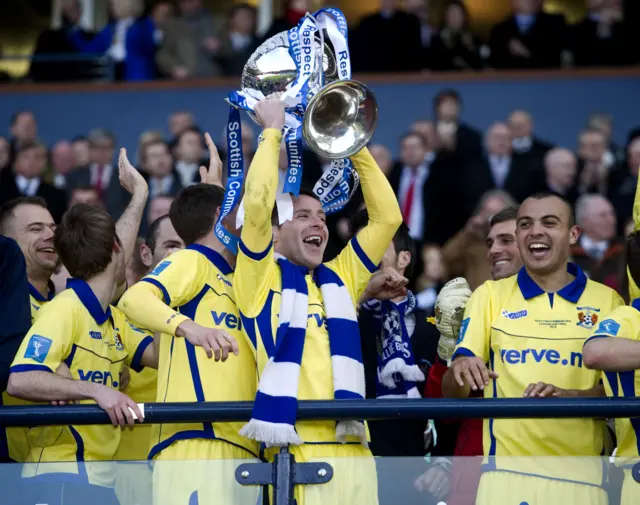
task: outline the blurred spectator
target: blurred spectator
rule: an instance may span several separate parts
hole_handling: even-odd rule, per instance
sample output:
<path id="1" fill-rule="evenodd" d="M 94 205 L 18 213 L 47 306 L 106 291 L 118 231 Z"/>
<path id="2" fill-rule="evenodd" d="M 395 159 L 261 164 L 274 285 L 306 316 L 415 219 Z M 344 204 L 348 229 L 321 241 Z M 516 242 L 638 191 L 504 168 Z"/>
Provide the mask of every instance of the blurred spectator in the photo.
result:
<path id="1" fill-rule="evenodd" d="M 36 119 L 33 113 L 29 111 L 19 111 L 12 117 L 10 126 L 11 142 L 10 140 L 11 150 L 11 161 L 13 161 L 14 156 L 21 146 L 28 143 L 32 143 L 36 141 L 38 132 Z"/>
<path id="2" fill-rule="evenodd" d="M 69 38 L 70 33 L 74 32 L 87 43 L 96 35 L 86 30 L 79 24 L 82 14 L 82 8 L 79 0 L 63 0 L 61 8 L 61 28 L 53 30 L 46 30 L 38 36 L 33 53 L 34 58 L 30 66 L 29 75 L 34 81 L 61 81 L 91 79 L 94 64 L 88 61 L 81 61 L 68 59 L 69 56 L 73 57 L 78 52 L 75 46 Z M 46 58 L 55 55 L 66 56 L 68 61 L 47 61 Z"/>
<path id="3" fill-rule="evenodd" d="M 577 67 L 594 66 L 608 66 L 623 65 L 629 62 L 629 55 L 625 43 L 624 26 L 622 20 L 622 11 L 614 7 L 609 0 L 587 0 L 588 13 L 582 21 L 572 27 L 571 37 L 574 62 Z"/>
<path id="4" fill-rule="evenodd" d="M 377 13 L 364 17 L 350 35 L 351 49 L 353 53 L 352 60 L 354 71 L 369 72 L 407 72 L 420 70 L 422 66 L 422 60 L 414 56 L 421 53 L 422 46 L 421 35 L 421 25 L 418 17 L 398 9 L 399 0 L 381 0 L 381 8 Z"/>
<path id="5" fill-rule="evenodd" d="M 635 194 L 638 182 L 638 171 L 640 167 L 640 137 L 636 137 L 629 145 L 627 149 L 627 159 L 616 169 L 610 174 L 608 188 L 608 198 L 614 205 L 619 223 L 625 223 L 632 215 Z"/>
<path id="6" fill-rule="evenodd" d="M 461 159 L 480 156 L 483 152 L 482 147 L 482 142 L 480 133 L 470 126 L 460 121 L 460 116 L 462 109 L 462 100 L 458 92 L 452 89 L 444 89 L 437 93 L 433 100 L 436 124 L 436 129 L 442 142 L 443 135 L 451 131 L 453 136 L 453 144 L 444 147 L 454 150 L 459 155 Z"/>
<path id="7" fill-rule="evenodd" d="M 158 130 L 146 130 L 139 136 L 138 141 L 136 153 L 136 164 L 141 166 L 141 160 L 142 154 L 144 150 L 145 145 L 149 143 L 163 140 L 163 134 Z M 144 167 L 140 166 L 140 168 L 143 172 L 145 171 Z"/>
<path id="8" fill-rule="evenodd" d="M 150 200 L 148 207 L 147 217 L 146 221 L 148 226 L 160 217 L 169 213 L 170 207 L 174 199 L 174 197 L 166 195 L 158 195 Z"/>
<path id="9" fill-rule="evenodd" d="M 228 20 L 228 30 L 222 41 L 222 56 L 226 75 L 240 76 L 247 61 L 251 56 L 259 44 L 259 40 L 256 34 L 257 12 L 255 8 L 248 4 L 245 3 L 236 5 L 231 9 Z"/>
<path id="10" fill-rule="evenodd" d="M 367 147 L 370 153 L 383 173 L 389 178 L 393 164 L 392 156 L 390 150 L 384 146 L 380 144 L 374 144 Z"/>
<path id="11" fill-rule="evenodd" d="M 177 157 L 176 150 L 178 141 L 181 134 L 188 129 L 195 126 L 194 117 L 189 111 L 178 111 L 169 115 L 168 120 L 168 126 L 171 137 L 169 142 L 173 156 Z"/>
<path id="12" fill-rule="evenodd" d="M 65 192 L 46 183 L 42 178 L 47 162 L 47 147 L 40 143 L 33 142 L 21 145 L 13 164 L 13 177 L 6 178 L 0 186 L 0 205 L 20 196 L 38 196 L 44 199 L 55 221 L 59 222 L 67 207 Z"/>
<path id="13" fill-rule="evenodd" d="M 420 61 L 423 69 L 433 69 L 432 54 L 431 55 L 433 40 L 437 34 L 437 28 L 430 22 L 429 15 L 429 0 L 404 0 L 404 7 L 406 12 L 415 16 L 420 21 L 421 55 Z"/>
<path id="14" fill-rule="evenodd" d="M 106 55 L 114 62 L 115 80 L 138 81 L 152 80 L 156 76 L 154 56 L 156 47 L 155 28 L 151 19 L 147 17 L 140 17 L 144 6 L 142 0 L 110 0 L 110 8 L 114 21 L 106 25 L 91 41 L 87 41 L 78 31 L 70 31 L 69 38 L 78 50 L 84 53 Z"/>
<path id="15" fill-rule="evenodd" d="M 428 149 L 427 157 L 434 157 L 434 151 L 437 146 L 437 135 L 434 123 L 429 120 L 418 120 L 413 122 L 411 126 L 411 131 L 416 132 L 420 134 L 426 139 L 427 143 L 427 151 Z"/>
<path id="16" fill-rule="evenodd" d="M 580 193 L 589 192 L 606 193 L 610 163 L 606 162 L 607 144 L 605 135 L 599 130 L 588 129 L 580 132 L 578 140 L 579 178 L 579 189 Z"/>
<path id="17" fill-rule="evenodd" d="M 515 110 L 509 115 L 508 124 L 511 132 L 512 140 L 512 146 L 514 154 L 525 157 L 534 167 L 541 167 L 545 156 L 552 146 L 534 136 L 534 127 L 532 118 L 530 114 L 523 110 Z"/>
<path id="18" fill-rule="evenodd" d="M 193 35 L 196 46 L 196 55 L 195 76 L 200 77 L 209 77 L 222 75 L 222 68 L 218 60 L 222 46 L 220 38 L 220 28 L 219 23 L 216 23 L 213 17 L 204 7 L 202 0 L 179 0 L 179 6 L 182 19 L 188 24 L 190 31 Z"/>
<path id="19" fill-rule="evenodd" d="M 624 149 L 615 143 L 612 138 L 613 123 L 613 119 L 610 114 L 602 113 L 595 113 L 590 116 L 586 128 L 600 131 L 605 136 L 608 150 L 605 155 L 605 163 L 610 165 L 616 162 L 624 159 L 625 155 Z"/>
<path id="20" fill-rule="evenodd" d="M 270 27 L 263 37 L 263 41 L 283 31 L 287 31 L 297 25 L 301 18 L 308 12 L 313 12 L 313 4 L 312 0 L 285 0 L 285 12 L 283 17 L 275 19 Z"/>
<path id="21" fill-rule="evenodd" d="M 155 61 L 162 76 L 178 80 L 187 78 L 195 75 L 197 49 L 197 45 L 193 34 L 185 20 L 175 15 L 173 4 L 169 0 L 159 2 L 154 6 L 151 14 L 156 30 L 156 34 L 159 40 L 155 57 Z"/>
<path id="22" fill-rule="evenodd" d="M 100 208 L 104 208 L 97 191 L 94 187 L 89 185 L 90 186 L 79 186 L 74 188 L 71 193 L 69 204 L 69 208 L 75 205 L 80 203 L 95 206 Z"/>
<path id="23" fill-rule="evenodd" d="M 446 273 L 441 250 L 439 246 L 428 244 L 423 247 L 421 252 L 423 268 L 416 281 L 416 299 L 418 307 L 429 316 L 433 316 L 435 303 L 437 295 L 445 280 Z"/>
<path id="24" fill-rule="evenodd" d="M 199 166 L 206 165 L 205 160 L 205 151 L 202 133 L 196 127 L 189 127 L 179 135 L 177 144 L 175 150 L 176 162 L 175 166 L 182 186 L 186 187 L 199 181 Z"/>
<path id="25" fill-rule="evenodd" d="M 488 191 L 483 194 L 472 216 L 467 222 L 464 228 L 448 241 L 442 249 L 442 255 L 447 275 L 452 278 L 461 276 L 466 278 L 472 291 L 487 280 L 491 279 L 491 271 L 492 267 L 487 256 L 486 240 L 489 229 L 489 224 L 491 217 L 505 208 L 516 204 L 512 196 L 501 189 Z"/>
<path id="26" fill-rule="evenodd" d="M 540 0 L 512 0 L 513 14 L 500 23 L 493 27 L 490 37 L 491 59 L 492 65 L 497 68 L 540 68 L 561 67 L 561 55 L 567 44 L 567 29 L 564 16 L 542 12 Z"/>
<path id="27" fill-rule="evenodd" d="M 119 182 L 117 168 L 114 164 L 116 139 L 111 132 L 101 129 L 94 129 L 87 135 L 90 146 L 90 165 L 71 172 L 67 177 L 67 183 L 69 190 L 81 186 L 91 186 L 95 188 L 108 213 L 116 219 L 120 217 L 128 201 L 128 195 Z"/>
<path id="28" fill-rule="evenodd" d="M 72 145 L 74 156 L 76 163 L 76 168 L 85 167 L 89 166 L 90 162 L 90 146 L 89 142 L 87 138 L 82 136 L 78 136 L 72 140 Z"/>
<path id="29" fill-rule="evenodd" d="M 6 137 L 0 137 L 0 179 L 1 181 L 2 174 L 7 172 L 7 168 L 10 166 L 11 156 L 11 150 L 9 142 Z"/>
<path id="30" fill-rule="evenodd" d="M 65 189 L 67 184 L 66 181 L 66 176 L 77 166 L 72 145 L 69 141 L 60 141 L 53 146 L 51 150 L 51 163 L 54 173 L 53 180 L 53 184 L 56 188 Z"/>
<path id="31" fill-rule="evenodd" d="M 432 60 L 431 68 L 444 71 L 459 70 L 482 70 L 483 64 L 479 50 L 480 46 L 479 40 L 470 32 L 468 11 L 462 1 L 452 1 L 445 7 L 444 22 L 439 32 L 434 36 L 431 54 Z"/>
<path id="32" fill-rule="evenodd" d="M 571 205 L 575 204 L 577 197 L 576 178 L 578 171 L 576 157 L 571 151 L 565 148 L 556 147 L 550 150 L 546 155 L 544 159 L 544 181 L 540 188 L 544 191 L 547 191 L 558 194 L 565 198 Z"/>
<path id="33" fill-rule="evenodd" d="M 180 177 L 173 169 L 173 161 L 167 144 L 162 138 L 145 143 L 141 153 L 141 167 L 147 175 L 147 180 L 149 187 L 149 198 L 152 199 L 156 196 L 164 195 L 175 196 L 183 187 L 180 181 Z"/>
<path id="34" fill-rule="evenodd" d="M 571 253 L 572 259 L 587 275 L 591 279 L 604 284 L 621 293 L 620 282 L 624 274 L 626 258 L 624 244 L 616 239 L 617 231 L 616 216 L 612 204 L 602 195 L 592 194 L 582 196 L 578 199 L 575 210 L 576 222 L 581 227 L 581 235 L 578 243 L 572 246 Z"/>
<path id="35" fill-rule="evenodd" d="M 534 178 L 534 169 L 527 160 L 521 157 L 512 155 L 512 142 L 510 130 L 506 123 L 496 122 L 487 129 L 485 140 L 486 154 L 476 159 L 468 159 L 463 168 L 462 180 L 466 182 L 460 185 L 460 204 L 469 216 L 479 204 L 483 194 L 492 189 L 503 189 L 519 202 L 535 191 L 531 183 Z"/>

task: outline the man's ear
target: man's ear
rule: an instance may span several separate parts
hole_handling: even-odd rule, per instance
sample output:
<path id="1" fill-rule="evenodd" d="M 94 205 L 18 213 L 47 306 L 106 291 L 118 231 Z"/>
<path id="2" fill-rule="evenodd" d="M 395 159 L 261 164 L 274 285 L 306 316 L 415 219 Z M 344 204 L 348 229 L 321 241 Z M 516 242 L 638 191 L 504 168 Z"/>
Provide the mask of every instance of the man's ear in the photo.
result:
<path id="1" fill-rule="evenodd" d="M 114 240 L 112 252 L 119 253 L 123 251 L 122 245 L 120 243 L 117 239 L 115 240 Z"/>
<path id="2" fill-rule="evenodd" d="M 580 237 L 582 231 L 580 227 L 577 225 L 575 225 L 571 227 L 570 232 L 570 245 L 575 245 L 578 241 Z"/>
<path id="3" fill-rule="evenodd" d="M 141 244 L 140 249 L 140 255 L 142 262 L 148 270 L 149 269 L 150 269 L 152 265 L 153 259 L 153 255 L 151 249 L 145 244 Z"/>
<path id="4" fill-rule="evenodd" d="M 411 261 L 412 257 L 411 258 L 411 253 L 408 251 L 402 251 L 398 254 L 397 259 L 397 266 L 399 271 L 403 271 L 407 268 Z"/>

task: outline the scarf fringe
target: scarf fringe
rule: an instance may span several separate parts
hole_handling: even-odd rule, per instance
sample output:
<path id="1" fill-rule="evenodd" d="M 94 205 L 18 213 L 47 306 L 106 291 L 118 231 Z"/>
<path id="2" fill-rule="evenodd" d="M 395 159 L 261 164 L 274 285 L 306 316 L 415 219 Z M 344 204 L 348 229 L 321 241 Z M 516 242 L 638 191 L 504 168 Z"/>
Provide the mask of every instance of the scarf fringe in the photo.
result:
<path id="1" fill-rule="evenodd" d="M 299 437 L 293 426 L 285 423 L 273 423 L 252 418 L 240 431 L 240 435 L 250 439 L 262 442 L 268 447 L 281 447 L 291 445 L 300 445 L 304 443 Z"/>
<path id="2" fill-rule="evenodd" d="M 364 447 L 368 447 L 367 437 L 365 424 L 361 421 L 355 421 L 339 421 L 336 426 L 336 439 L 339 443 L 346 444 L 348 436 L 354 436 L 359 438 L 361 443 Z"/>
<path id="3" fill-rule="evenodd" d="M 393 376 L 395 373 L 399 373 L 405 381 L 417 382 L 421 382 L 425 380 L 424 374 L 417 365 L 408 365 L 403 358 L 394 358 L 385 365 L 383 369 L 379 373 L 379 381 L 385 386 L 390 389 L 397 387 Z"/>

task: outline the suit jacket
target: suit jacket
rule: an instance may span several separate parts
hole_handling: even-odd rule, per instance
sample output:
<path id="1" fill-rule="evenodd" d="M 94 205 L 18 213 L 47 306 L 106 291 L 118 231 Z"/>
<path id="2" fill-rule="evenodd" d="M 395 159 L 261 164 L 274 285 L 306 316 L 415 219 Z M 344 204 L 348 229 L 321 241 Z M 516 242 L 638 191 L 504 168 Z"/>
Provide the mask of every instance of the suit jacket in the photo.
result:
<path id="1" fill-rule="evenodd" d="M 548 14 L 543 12 L 538 12 L 535 16 L 535 20 L 526 33 L 521 33 L 515 16 L 510 16 L 492 29 L 489 42 L 491 49 L 491 65 L 497 68 L 552 68 L 561 66 L 561 52 L 568 47 L 567 30 L 564 16 Z M 528 49 L 531 54 L 529 58 L 512 55 L 509 49 L 509 42 L 513 39 L 519 40 Z"/>
<path id="2" fill-rule="evenodd" d="M 552 145 L 534 137 L 531 146 L 528 151 L 522 152 L 514 152 L 512 156 L 521 158 L 531 165 L 534 169 L 544 172 L 544 158 L 549 150 L 553 148 Z"/>
<path id="3" fill-rule="evenodd" d="M 489 157 L 486 155 L 479 159 L 470 160 L 464 165 L 462 175 L 463 184 L 458 185 L 458 202 L 464 210 L 467 219 L 472 216 L 484 193 L 490 190 L 497 189 L 490 166 Z M 516 201 L 520 202 L 535 192 L 537 188 L 532 186 L 531 181 L 537 179 L 535 175 L 536 171 L 527 161 L 518 156 L 512 156 L 510 168 L 502 189 L 508 192 Z"/>
<path id="4" fill-rule="evenodd" d="M 137 20 L 127 29 L 125 42 L 126 54 L 124 62 L 124 80 L 129 81 L 142 81 L 154 79 L 156 75 L 155 58 L 156 45 L 155 38 L 155 27 L 152 20 L 146 16 Z M 115 35 L 116 23 L 112 22 L 96 35 L 93 40 L 88 41 L 77 31 L 71 33 L 69 38 L 78 50 L 85 53 L 105 54 L 111 46 Z"/>
<path id="5" fill-rule="evenodd" d="M 220 58 L 226 75 L 235 76 L 240 76 L 246 63 L 259 45 L 260 41 L 258 37 L 254 35 L 248 45 L 243 49 L 238 51 L 234 50 L 229 33 L 225 33 L 222 39 L 223 48 L 220 52 Z"/>
<path id="6" fill-rule="evenodd" d="M 60 30 L 47 30 L 39 34 L 34 51 L 34 59 L 31 64 L 29 74 L 34 81 L 45 82 L 83 80 L 89 78 L 92 74 L 92 69 L 98 65 L 89 61 L 48 61 L 38 60 L 39 57 L 54 54 L 72 54 L 77 53 L 77 49 L 68 37 L 69 29 Z M 84 39 L 87 43 L 93 38 L 95 34 L 79 29 L 76 36 Z"/>
<path id="7" fill-rule="evenodd" d="M 55 222 L 59 223 L 64 213 L 67 209 L 67 196 L 65 192 L 41 180 L 41 181 L 35 196 L 42 197 L 46 202 L 49 210 Z M 16 183 L 15 176 L 3 178 L 0 188 L 0 205 L 1 205 L 11 200 L 25 195 L 21 193 Z"/>
<path id="8" fill-rule="evenodd" d="M 129 195 L 120 185 L 118 176 L 117 165 L 113 163 L 112 173 L 107 187 L 103 191 L 102 199 L 108 213 L 116 220 L 120 217 L 127 205 L 129 200 Z M 91 181 L 91 171 L 89 166 L 72 171 L 67 177 L 67 188 L 69 192 L 77 187 L 84 186 L 92 186 Z"/>
<path id="9" fill-rule="evenodd" d="M 594 66 L 610 66 L 629 64 L 631 59 L 625 41 L 623 22 L 612 23 L 610 37 L 599 37 L 598 32 L 598 23 L 590 18 L 585 19 L 571 27 L 571 47 L 574 57 L 574 64 L 579 67 Z"/>
<path id="10" fill-rule="evenodd" d="M 168 77 L 172 77 L 172 71 L 175 67 L 180 66 L 185 67 L 188 71 L 190 76 L 195 76 L 197 47 L 195 38 L 188 25 L 183 19 L 170 17 L 159 27 L 162 33 L 162 38 L 158 46 L 155 57 L 155 61 L 161 74 Z"/>

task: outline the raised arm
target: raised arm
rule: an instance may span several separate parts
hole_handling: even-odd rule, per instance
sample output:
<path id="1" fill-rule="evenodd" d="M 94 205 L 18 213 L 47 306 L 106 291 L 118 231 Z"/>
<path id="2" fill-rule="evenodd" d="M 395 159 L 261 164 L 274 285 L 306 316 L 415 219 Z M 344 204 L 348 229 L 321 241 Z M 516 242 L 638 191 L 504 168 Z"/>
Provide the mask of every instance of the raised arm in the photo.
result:
<path id="1" fill-rule="evenodd" d="M 264 127 L 261 140 L 248 172 L 243 203 L 245 214 L 233 283 L 238 307 L 246 317 L 255 317 L 259 313 L 268 295 L 271 276 L 275 274 L 276 268 L 273 256 L 273 238 L 271 218 L 275 203 L 278 184 L 278 161 L 284 123 L 284 106 L 277 96 L 270 96 L 257 104 L 255 111 L 259 121 Z"/>
<path id="2" fill-rule="evenodd" d="M 116 232 L 122 244 L 125 256 L 125 264 L 128 264 L 132 258 L 142 218 L 147 201 L 148 195 L 148 186 L 144 178 L 140 173 L 129 161 L 127 157 L 126 149 L 122 148 L 120 152 L 118 165 L 119 169 L 119 177 L 122 187 L 132 196 L 129 204 L 122 215 L 116 223 Z M 126 288 L 126 282 L 118 287 L 114 300 L 118 300 Z"/>

